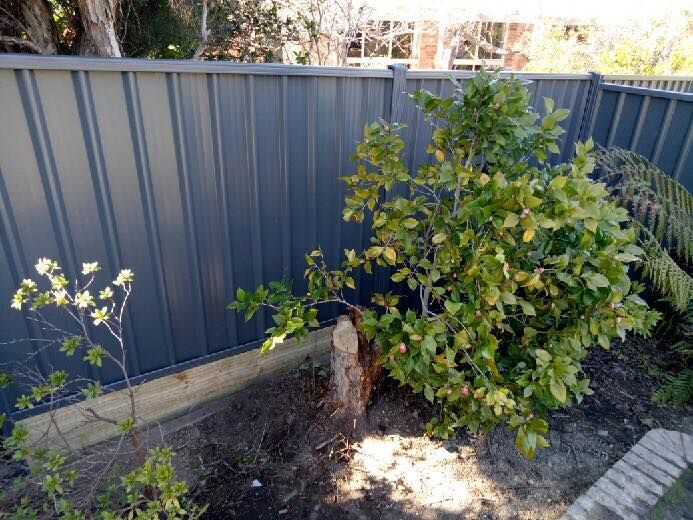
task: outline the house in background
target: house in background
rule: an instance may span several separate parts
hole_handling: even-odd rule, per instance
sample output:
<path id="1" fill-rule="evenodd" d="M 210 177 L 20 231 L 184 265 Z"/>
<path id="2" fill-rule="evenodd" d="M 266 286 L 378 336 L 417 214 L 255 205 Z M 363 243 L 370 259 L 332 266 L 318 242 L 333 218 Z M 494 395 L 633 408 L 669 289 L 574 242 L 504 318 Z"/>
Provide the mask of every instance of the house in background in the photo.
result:
<path id="1" fill-rule="evenodd" d="M 526 0 L 521 3 L 510 0 L 491 2 L 476 0 L 382 0 L 368 4 L 367 19 L 357 21 L 358 26 L 348 31 L 346 58 L 322 64 L 343 65 L 358 67 L 381 68 L 394 63 L 400 63 L 412 69 L 477 70 L 482 66 L 518 71 L 522 71 L 528 62 L 526 53 L 531 41 L 549 27 L 559 27 L 568 32 L 584 26 L 604 26 L 637 20 L 641 21 L 673 9 L 667 2 L 681 3 L 677 0 L 665 0 L 657 5 L 641 0 L 615 0 L 607 3 L 596 0 L 583 0 L 579 3 L 568 4 L 549 0 Z"/>
<path id="2" fill-rule="evenodd" d="M 440 23 L 428 21 L 400 21 L 389 19 L 370 23 L 367 29 L 358 33 L 350 45 L 347 54 L 348 66 L 379 68 L 395 63 L 401 63 L 412 69 L 437 69 L 478 70 L 484 63 L 486 67 L 522 70 L 528 60 L 522 51 L 531 36 L 533 24 L 510 21 L 468 21 L 439 31 Z"/>

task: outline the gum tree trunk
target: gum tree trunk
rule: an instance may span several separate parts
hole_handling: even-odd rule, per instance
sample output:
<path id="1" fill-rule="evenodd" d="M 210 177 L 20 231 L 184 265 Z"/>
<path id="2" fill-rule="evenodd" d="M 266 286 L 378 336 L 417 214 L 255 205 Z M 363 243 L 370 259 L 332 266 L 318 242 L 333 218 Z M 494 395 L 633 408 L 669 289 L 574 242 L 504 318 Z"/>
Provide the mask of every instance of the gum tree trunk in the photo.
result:
<path id="1" fill-rule="evenodd" d="M 364 415 L 375 384 L 379 378 L 383 368 L 379 360 L 380 348 L 376 345 L 370 345 L 364 335 L 356 330 L 351 318 L 347 316 L 340 316 L 334 329 L 332 335 L 331 365 L 332 373 L 331 387 L 334 399 L 341 408 L 343 415 L 350 419 L 358 419 Z"/>
<path id="2" fill-rule="evenodd" d="M 112 57 L 121 57 L 120 45 L 116 34 L 115 25 L 118 4 L 118 0 L 77 0 L 84 32 L 82 36 L 83 40 L 81 44 L 80 54 L 85 55 Z"/>
<path id="3" fill-rule="evenodd" d="M 58 39 L 56 27 L 53 20 L 51 10 L 47 0 L 20 0 L 20 8 L 28 38 L 35 47 L 36 50 L 42 54 L 53 55 L 58 53 Z"/>

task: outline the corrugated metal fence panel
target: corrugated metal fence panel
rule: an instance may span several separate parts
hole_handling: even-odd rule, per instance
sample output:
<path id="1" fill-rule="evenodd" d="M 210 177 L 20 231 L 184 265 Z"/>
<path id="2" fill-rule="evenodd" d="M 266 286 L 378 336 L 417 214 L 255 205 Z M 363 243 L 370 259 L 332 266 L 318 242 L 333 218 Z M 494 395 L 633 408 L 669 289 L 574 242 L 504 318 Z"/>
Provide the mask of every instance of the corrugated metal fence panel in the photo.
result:
<path id="1" fill-rule="evenodd" d="M 598 93 L 594 113 L 590 127 L 590 131 L 595 141 L 603 146 L 617 146 L 634 151 L 646 157 L 693 192 L 693 155 L 690 150 L 693 137 L 693 94 L 671 92 L 618 85 L 602 84 Z"/>
<path id="2" fill-rule="evenodd" d="M 656 76 L 634 75 L 604 75 L 603 80 L 608 83 L 629 86 L 656 89 L 677 92 L 693 92 L 693 77 L 689 76 Z"/>
<path id="3" fill-rule="evenodd" d="M 409 126 L 404 132 L 408 162 L 413 167 L 430 159 L 424 151 L 432 131 L 406 94 L 422 87 L 446 96 L 452 92 L 451 74 L 462 81 L 472 74 L 461 72 L 374 70 L 156 60 L 117 60 L 0 54 L 0 267 L 0 293 L 6 300 L 24 277 L 32 276 L 35 259 L 46 256 L 59 260 L 70 278 L 78 275 L 82 261 L 100 260 L 104 285 L 123 267 L 133 267 L 137 277 L 126 324 L 132 375 L 147 379 L 255 346 L 271 323 L 268 313 L 248 323 L 223 309 L 238 287 L 251 287 L 286 275 L 303 291 L 304 252 L 321 246 L 332 265 L 340 261 L 342 249 L 366 246 L 368 225 L 349 225 L 341 220 L 344 186 L 337 178 L 355 170 L 349 159 L 366 123 L 393 115 Z M 571 158 L 596 80 L 594 75 L 516 74 L 529 82 L 533 104 L 541 114 L 545 96 L 573 112 L 563 125 L 567 132 L 557 161 Z M 660 158 L 670 157 L 670 147 L 690 147 L 690 103 L 653 94 L 631 141 Z M 75 375 L 84 369 L 80 361 L 41 349 L 41 327 L 0 306 L 0 341 L 30 337 L 39 339 L 31 345 L 5 345 L 0 348 L 0 363 L 31 357 L 42 372 L 62 368 Z M 631 99 L 612 100 L 612 89 L 603 89 L 594 121 L 597 136 L 615 118 L 618 131 L 607 128 L 604 140 L 617 142 L 628 129 Z M 387 277 L 377 276 L 360 280 L 360 300 L 365 302 L 374 286 L 385 289 Z M 89 375 L 117 384 L 115 371 L 88 369 Z M 690 171 L 690 156 L 682 152 L 670 171 Z M 2 391 L 1 408 L 11 411 L 15 396 Z M 665 136 L 657 138 L 657 130 L 643 130 L 645 123 L 660 124 Z M 333 306 L 323 317 L 332 319 L 338 310 Z"/>
<path id="4" fill-rule="evenodd" d="M 338 263 L 344 248 L 359 248 L 367 239 L 362 226 L 342 223 L 341 212 L 344 190 L 338 177 L 354 170 L 349 157 L 366 124 L 380 117 L 389 118 L 391 106 L 391 71 L 373 71 L 355 76 L 350 70 L 307 75 L 271 66 L 262 75 L 255 66 L 187 72 L 188 67 L 177 65 L 173 71 L 108 70 L 93 66 L 110 60 L 68 60 L 73 70 L 36 67 L 14 69 L 0 59 L 0 234 L 0 290 L 5 303 L 0 313 L 1 340 L 30 337 L 42 339 L 41 329 L 9 308 L 9 297 L 24 277 L 36 277 L 33 265 L 38 257 L 56 258 L 70 277 L 76 277 L 83 261 L 100 260 L 104 286 L 123 266 L 132 267 L 137 274 L 127 322 L 131 374 L 152 376 L 164 370 L 253 346 L 271 324 L 268 314 L 248 324 L 224 308 L 239 285 L 248 288 L 272 279 L 293 278 L 302 290 L 305 251 L 321 246 L 329 262 Z M 0 362 L 23 360 L 34 352 L 39 370 L 64 369 L 73 375 L 83 371 L 80 360 L 44 350 L 38 340 L 32 346 L 4 345 L 0 348 Z M 106 384 L 118 381 L 116 372 L 104 368 L 98 375 Z M 16 396 L 3 392 L 3 408 L 10 410 Z M 335 318 L 336 307 L 322 317 Z"/>

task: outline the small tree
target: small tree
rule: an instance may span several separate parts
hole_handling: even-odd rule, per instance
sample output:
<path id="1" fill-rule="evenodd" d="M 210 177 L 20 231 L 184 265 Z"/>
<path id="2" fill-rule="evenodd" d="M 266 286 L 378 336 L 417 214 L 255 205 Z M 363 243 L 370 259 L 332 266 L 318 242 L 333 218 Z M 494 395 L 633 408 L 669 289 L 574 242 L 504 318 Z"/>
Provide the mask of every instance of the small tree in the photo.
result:
<path id="1" fill-rule="evenodd" d="M 82 376 L 70 378 L 64 370 L 54 370 L 47 374 L 31 368 L 28 363 L 16 363 L 12 371 L 0 371 L 0 387 L 5 388 L 13 384 L 27 386 L 29 390 L 17 399 L 16 408 L 20 410 L 33 408 L 40 404 L 46 405 L 49 422 L 46 431 L 30 433 L 22 423 L 16 424 L 2 446 L 2 451 L 27 464 L 31 471 L 27 482 L 21 479 L 21 485 L 32 484 L 45 495 L 45 499 L 36 498 L 36 503 L 29 498 L 31 494 L 25 491 L 16 511 L 17 518 L 35 518 L 38 505 L 50 516 L 73 519 L 85 518 L 87 512 L 97 509 L 105 520 L 125 518 L 198 518 L 204 510 L 190 504 L 181 503 L 188 490 L 184 482 L 176 482 L 171 462 L 173 452 L 167 448 L 156 448 L 147 453 L 142 440 L 142 422 L 137 410 L 136 387 L 132 382 L 127 367 L 127 348 L 124 335 L 124 322 L 127 305 L 132 291 L 133 273 L 130 269 L 122 269 L 114 281 L 97 291 L 95 287 L 95 276 L 101 270 L 97 262 L 83 264 L 82 279 L 70 283 L 55 261 L 43 257 L 36 265 L 36 271 L 49 283 L 45 289 L 32 279 L 25 279 L 14 295 L 11 303 L 12 309 L 28 311 L 28 316 L 47 336 L 38 340 L 41 350 L 56 347 L 67 356 L 81 355 L 84 362 L 99 368 L 111 362 L 120 372 L 130 406 L 125 417 L 114 418 L 98 409 L 98 397 L 106 391 L 99 381 Z M 75 486 L 85 462 L 80 454 L 75 452 L 63 431 L 56 415 L 60 401 L 74 402 L 87 421 L 101 422 L 113 425 L 122 436 L 115 451 L 101 451 L 95 469 L 83 476 L 82 489 Z M 122 442 L 126 438 L 130 440 L 137 467 L 107 487 L 105 478 L 113 475 L 114 467 L 119 458 L 123 459 Z M 104 330 L 113 344 L 110 348 L 96 339 L 94 328 Z M 67 317 L 70 325 L 64 326 L 56 320 L 54 312 L 45 312 L 50 308 L 57 309 Z M 51 436 L 57 439 L 58 447 L 49 446 Z M 3 413 L 0 417 L 0 427 L 6 419 Z"/>
<path id="2" fill-rule="evenodd" d="M 240 289 L 231 307 L 251 317 L 263 305 L 273 309 L 275 323 L 262 350 L 270 349 L 290 335 L 301 337 L 317 325 L 317 307 L 326 302 L 339 302 L 359 314 L 358 328 L 382 348 L 381 361 L 391 377 L 440 406 L 441 413 L 426 426 L 429 433 L 446 437 L 459 427 L 487 430 L 504 421 L 517 431 L 516 446 L 531 459 L 537 447 L 546 447 L 547 422 L 539 417 L 549 409 L 568 405 L 592 393 L 580 365 L 594 343 L 608 348 L 613 337 L 624 337 L 629 330 L 647 334 L 658 318 L 636 294 L 640 288 L 628 278 L 629 263 L 637 261 L 642 250 L 635 245 L 636 230 L 622 228 L 628 213 L 608 200 L 604 186 L 588 179 L 594 165 L 590 142 L 576 145 L 576 157 L 570 164 L 548 165 L 549 154 L 558 152 L 557 140 L 563 132 L 558 123 L 569 115 L 567 109 L 554 110 L 553 101 L 546 99 L 546 114 L 537 125 L 537 114 L 528 106 L 529 92 L 519 79 L 504 79 L 483 71 L 446 99 L 422 90 L 411 96 L 435 129 L 428 150 L 433 160 L 410 173 L 402 157 L 404 143 L 397 135 L 400 125 L 380 122 L 367 126 L 363 141 L 356 147 L 357 173 L 343 179 L 349 189 L 343 214 L 347 221 L 362 222 L 368 212 L 372 217 L 372 246 L 362 251 L 346 250 L 342 269 L 328 270 L 319 249 L 307 256 L 308 294 L 295 297 L 285 281 L 250 293 Z M 398 293 L 373 294 L 374 309 L 361 309 L 346 301 L 343 290 L 355 287 L 354 270 L 361 268 L 371 274 L 374 264 L 387 269 Z"/>

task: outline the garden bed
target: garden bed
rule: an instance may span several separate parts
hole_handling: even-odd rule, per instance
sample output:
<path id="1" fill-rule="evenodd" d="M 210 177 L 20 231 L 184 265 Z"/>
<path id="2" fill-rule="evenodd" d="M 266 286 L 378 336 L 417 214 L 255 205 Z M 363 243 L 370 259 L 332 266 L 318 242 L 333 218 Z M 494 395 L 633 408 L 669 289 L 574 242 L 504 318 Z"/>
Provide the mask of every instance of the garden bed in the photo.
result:
<path id="1" fill-rule="evenodd" d="M 550 448 L 539 451 L 534 461 L 527 461 L 514 447 L 514 435 L 501 428 L 488 435 L 471 436 L 461 431 L 455 439 L 439 440 L 421 435 L 426 421 L 435 411 L 426 400 L 386 380 L 376 389 L 365 425 L 357 435 L 344 430 L 326 399 L 328 378 L 326 368 L 311 363 L 283 377 L 255 385 L 226 398 L 202 406 L 163 426 L 164 439 L 178 453 L 174 460 L 179 477 L 186 479 L 196 502 L 210 505 L 205 518 L 272 519 L 438 519 L 455 518 L 484 519 L 555 519 L 651 428 L 660 427 L 693 433 L 691 410 L 653 404 L 649 398 L 659 379 L 653 374 L 666 362 L 666 349 L 649 340 L 632 339 L 607 351 L 596 348 L 584 365 L 596 393 L 577 406 L 550 414 Z M 87 456 L 100 457 L 104 446 L 89 448 Z"/>
<path id="2" fill-rule="evenodd" d="M 198 502 L 210 504 L 208 518 L 289 519 L 340 519 L 344 518 L 393 519 L 409 518 L 554 519 L 653 426 L 693 432 L 690 410 L 655 405 L 649 399 L 658 379 L 652 375 L 660 361 L 652 342 L 633 339 L 608 351 L 596 349 L 584 365 L 596 392 L 577 407 L 551 413 L 550 447 L 540 451 L 534 461 L 525 460 L 514 446 L 514 435 L 501 428 L 489 435 L 471 436 L 461 432 L 456 439 L 441 441 L 421 435 L 424 423 L 434 411 L 425 400 L 385 381 L 375 394 L 364 433 L 349 439 L 336 426 L 329 403 L 324 402 L 327 378 L 323 368 L 310 366 L 269 384 L 257 385 L 208 407 L 212 416 L 172 433 L 170 441 L 176 450 L 179 471 L 189 482 Z"/>

